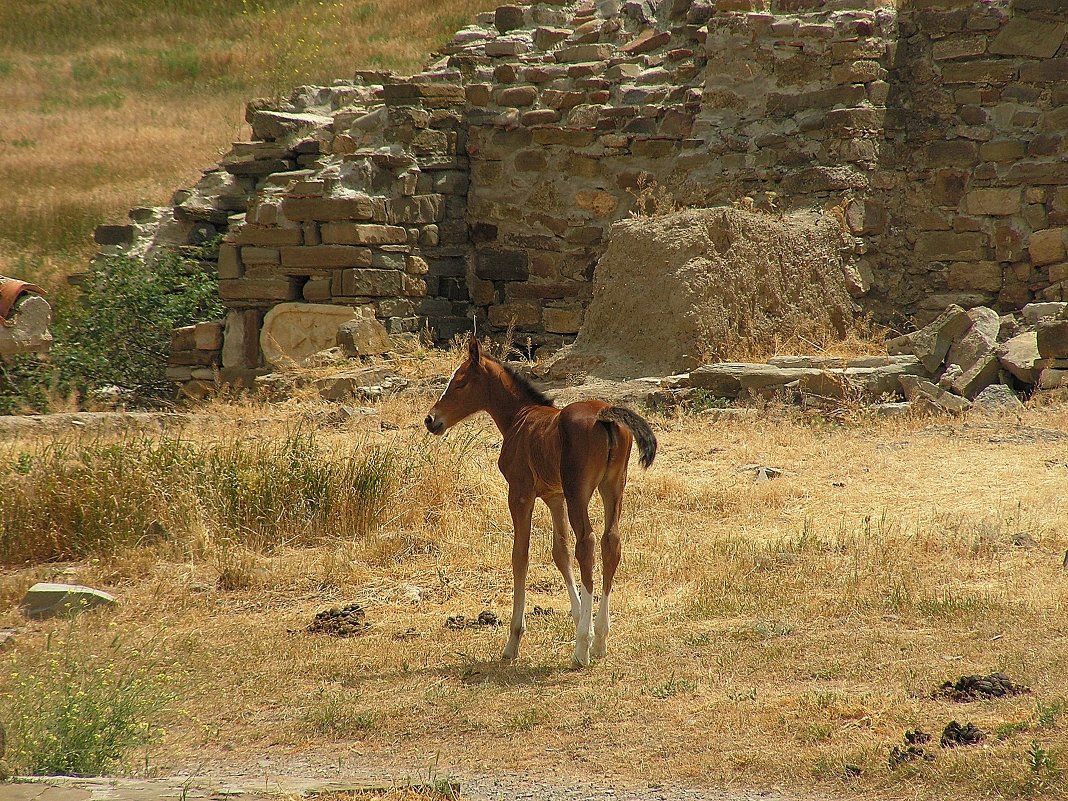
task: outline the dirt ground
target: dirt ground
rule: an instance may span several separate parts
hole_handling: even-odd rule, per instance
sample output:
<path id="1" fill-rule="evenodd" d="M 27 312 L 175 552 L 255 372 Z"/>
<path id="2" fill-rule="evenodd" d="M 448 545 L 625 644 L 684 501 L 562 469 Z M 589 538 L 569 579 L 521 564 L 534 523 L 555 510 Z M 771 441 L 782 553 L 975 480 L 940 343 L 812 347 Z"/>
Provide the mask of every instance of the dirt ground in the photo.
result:
<path id="1" fill-rule="evenodd" d="M 319 780 L 457 777 L 471 798 L 888 798 L 1062 797 L 1068 753 L 1068 635 L 1062 617 L 1066 599 L 1068 405 L 1060 398 L 1033 398 L 1024 413 L 998 417 L 878 419 L 859 412 L 833 420 L 773 404 L 738 413 L 718 409 L 648 412 L 662 448 L 648 473 L 633 464 L 622 524 L 624 547 L 608 658 L 583 672 L 569 667 L 573 625 L 549 551 L 548 514 L 536 512 L 526 639 L 517 665 L 499 663 L 505 630 L 490 625 L 448 626 L 449 618 L 508 617 L 510 528 L 503 484 L 495 468 L 499 436 L 487 418 L 473 418 L 442 440 L 428 438 L 420 421 L 441 388 L 431 382 L 375 405 L 375 413 L 319 429 L 315 436 L 336 452 L 387 444 L 413 455 L 412 466 L 385 522 L 366 538 L 243 554 L 244 585 L 219 580 L 236 562 L 223 546 L 158 544 L 78 562 L 4 569 L 0 626 L 17 629 L 17 649 L 31 653 L 64 629 L 22 620 L 15 608 L 19 592 L 35 580 L 64 578 L 112 591 L 123 603 L 116 613 L 79 623 L 79 636 L 102 645 L 116 635 L 164 642 L 175 701 L 162 716 L 163 740 L 128 761 L 124 773 L 260 782 L 298 776 Z M 277 404 L 221 403 L 183 418 L 179 431 L 190 441 L 277 440 L 325 404 L 307 399 Z M 963 703 L 936 694 L 943 682 L 997 670 L 1030 689 L 1029 693 Z M 366 611 L 349 637 L 308 632 L 317 612 L 352 604 Z M 906 730 L 934 732 L 931 760 L 888 761 Z M 975 746 L 940 748 L 938 735 L 952 721 L 976 726 L 986 737 Z M 62 435 L 49 432 L 11 442 L 16 451 Z"/>

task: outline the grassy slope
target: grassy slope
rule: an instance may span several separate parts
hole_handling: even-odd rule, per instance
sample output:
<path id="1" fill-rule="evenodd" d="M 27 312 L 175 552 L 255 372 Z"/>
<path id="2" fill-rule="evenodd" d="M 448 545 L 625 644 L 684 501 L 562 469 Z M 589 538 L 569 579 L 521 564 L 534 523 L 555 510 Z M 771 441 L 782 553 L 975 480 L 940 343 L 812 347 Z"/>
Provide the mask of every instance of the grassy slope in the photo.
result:
<path id="1" fill-rule="evenodd" d="M 80 271 L 92 251 L 91 230 L 100 222 L 121 222 L 131 206 L 166 204 L 174 189 L 191 184 L 232 142 L 248 135 L 243 120 L 244 102 L 256 95 L 286 93 L 294 84 L 324 82 L 350 75 L 356 67 L 392 68 L 404 72 L 419 68 L 431 51 L 478 12 L 494 6 L 492 0 L 245 0 L 160 0 L 151 4 L 138 0 L 29 0 L 0 4 L 0 164 L 0 272 L 57 286 L 67 274 Z"/>

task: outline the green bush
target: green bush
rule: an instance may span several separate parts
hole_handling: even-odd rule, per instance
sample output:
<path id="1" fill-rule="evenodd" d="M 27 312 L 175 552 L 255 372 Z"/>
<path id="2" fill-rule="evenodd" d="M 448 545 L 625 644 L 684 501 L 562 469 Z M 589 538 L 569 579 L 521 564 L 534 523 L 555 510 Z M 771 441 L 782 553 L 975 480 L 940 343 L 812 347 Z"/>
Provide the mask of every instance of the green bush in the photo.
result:
<path id="1" fill-rule="evenodd" d="M 218 300 L 218 281 L 198 268 L 197 264 L 171 252 L 161 255 L 149 269 L 137 258 L 119 257 L 98 260 L 92 265 L 78 298 L 59 303 L 53 333 L 52 360 L 58 371 L 61 390 L 87 391 L 97 387 L 114 385 L 129 389 L 143 397 L 161 397 L 172 391 L 173 386 L 165 377 L 171 329 L 222 316 L 223 308 Z"/>
<path id="2" fill-rule="evenodd" d="M 2 711 L 7 737 L 7 756 L 11 768 L 22 774 L 55 775 L 100 775 L 113 769 L 131 749 L 152 742 L 160 732 L 152 720 L 174 698 L 151 654 L 124 647 L 116 638 L 101 652 L 81 641 L 72 627 L 66 638 L 51 638 L 43 652 L 17 651 L 4 665 L 11 682 L 4 688 Z"/>
<path id="3" fill-rule="evenodd" d="M 25 355 L 0 368 L 0 414 L 48 411 L 51 396 L 82 396 L 96 388 L 114 385 L 131 391 L 139 402 L 154 402 L 172 393 L 174 384 L 165 378 L 171 329 L 223 316 L 224 310 L 218 298 L 218 280 L 201 269 L 198 263 L 170 251 L 158 257 L 150 268 L 134 257 L 101 258 L 92 264 L 80 292 L 72 292 L 54 299 L 53 346 L 49 357 Z"/>

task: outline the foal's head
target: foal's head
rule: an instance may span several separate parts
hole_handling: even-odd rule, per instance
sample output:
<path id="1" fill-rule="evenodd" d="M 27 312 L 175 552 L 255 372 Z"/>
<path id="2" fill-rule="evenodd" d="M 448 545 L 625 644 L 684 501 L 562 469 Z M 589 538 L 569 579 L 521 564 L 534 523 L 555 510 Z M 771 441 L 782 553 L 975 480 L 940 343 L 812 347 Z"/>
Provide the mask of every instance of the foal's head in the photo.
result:
<path id="1" fill-rule="evenodd" d="M 454 372 L 443 394 L 429 412 L 424 421 L 427 428 L 432 434 L 442 434 L 447 429 L 474 413 L 487 409 L 489 398 L 489 384 L 494 377 L 491 370 L 497 365 L 490 359 L 484 358 L 477 337 L 471 336 L 469 340 L 467 358 Z"/>

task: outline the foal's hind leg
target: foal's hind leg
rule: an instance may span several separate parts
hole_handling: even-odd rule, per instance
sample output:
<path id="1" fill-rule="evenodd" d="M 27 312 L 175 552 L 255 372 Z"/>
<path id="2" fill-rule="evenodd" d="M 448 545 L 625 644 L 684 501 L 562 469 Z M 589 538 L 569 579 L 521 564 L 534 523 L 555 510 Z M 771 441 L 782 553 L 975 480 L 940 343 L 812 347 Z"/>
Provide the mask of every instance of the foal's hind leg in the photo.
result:
<path id="1" fill-rule="evenodd" d="M 610 601 L 614 576 L 621 559 L 621 542 L 619 532 L 619 522 L 621 517 L 623 492 L 626 480 L 626 474 L 617 472 L 604 477 L 599 488 L 605 511 L 605 530 L 601 540 L 602 562 L 602 593 L 596 619 L 591 655 L 597 660 L 607 655 L 607 644 L 610 627 Z"/>
<path id="2" fill-rule="evenodd" d="M 513 586 L 513 608 L 508 640 L 502 656 L 505 661 L 512 661 L 518 657 L 520 642 L 525 630 L 525 585 L 528 569 L 532 513 L 535 499 L 532 488 L 509 486 L 509 507 L 513 521 L 514 535 L 512 554 Z"/>
<path id="3" fill-rule="evenodd" d="M 549 508 L 552 518 L 553 534 L 552 557 L 563 578 L 565 587 L 569 597 L 572 617 L 577 625 L 579 621 L 580 602 L 572 571 L 571 556 L 568 547 L 568 523 L 566 505 L 563 495 L 556 495 L 545 498 L 546 504 Z"/>
<path id="4" fill-rule="evenodd" d="M 573 662 L 578 666 L 589 666 L 592 629 L 593 579 L 595 556 L 592 525 L 588 512 L 588 506 L 593 491 L 581 486 L 569 489 L 566 493 L 566 501 L 568 516 L 576 537 L 575 554 L 579 565 L 581 584 L 579 591 L 579 612 L 576 627 L 576 640 Z"/>

